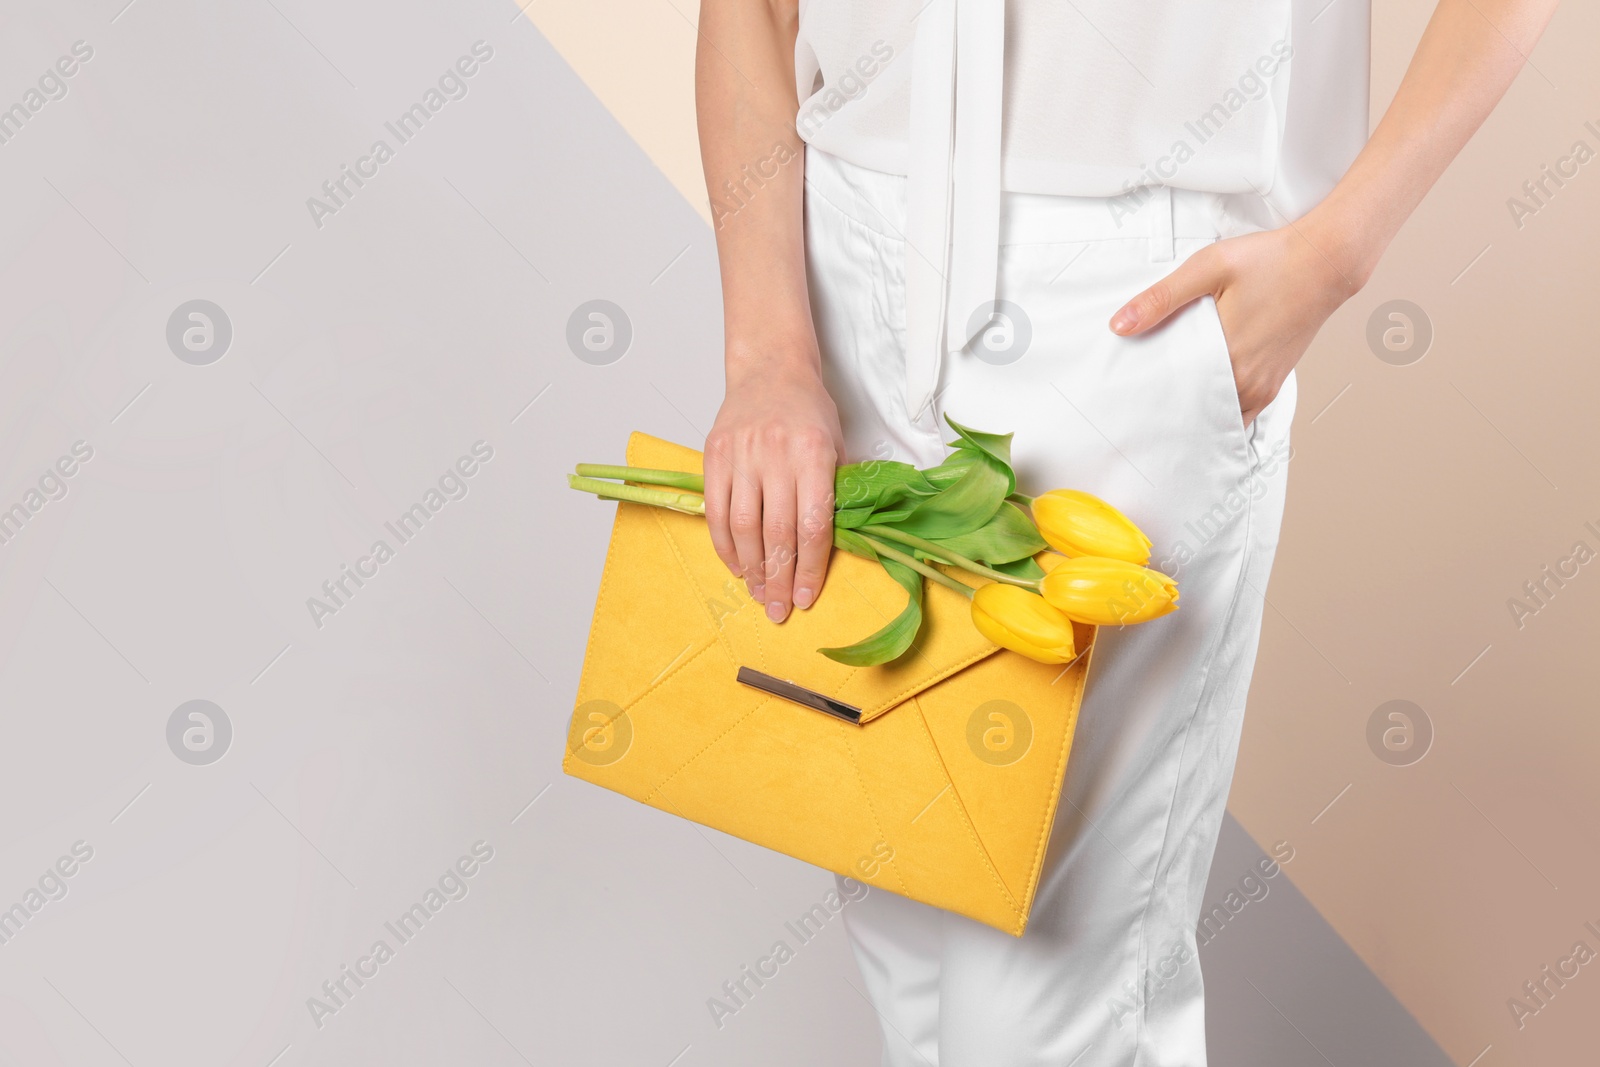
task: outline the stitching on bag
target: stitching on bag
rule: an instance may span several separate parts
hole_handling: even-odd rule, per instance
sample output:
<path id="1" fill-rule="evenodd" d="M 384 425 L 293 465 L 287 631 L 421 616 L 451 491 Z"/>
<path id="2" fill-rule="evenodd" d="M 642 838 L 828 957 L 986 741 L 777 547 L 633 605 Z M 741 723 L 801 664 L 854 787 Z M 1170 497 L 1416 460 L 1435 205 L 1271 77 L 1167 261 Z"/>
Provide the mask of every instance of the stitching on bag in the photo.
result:
<path id="1" fill-rule="evenodd" d="M 715 640 L 706 644 L 685 659 L 671 666 L 668 672 L 654 680 L 640 693 L 619 710 L 623 714 L 629 714 L 641 703 L 660 689 L 664 683 L 683 671 L 708 651 L 716 647 L 719 642 Z M 613 536 L 612 544 L 608 549 L 602 576 L 595 614 L 598 620 L 606 597 L 611 571 L 610 563 L 616 540 Z M 566 745 L 561 764 L 563 773 L 571 775 L 572 749 Z M 584 703 L 587 687 L 580 686 L 576 708 Z M 619 508 L 635 506 L 619 502 Z M 591 628 L 591 641 L 594 636 Z"/>
<path id="2" fill-rule="evenodd" d="M 882 704 L 882 710 L 869 715 L 864 714 L 859 725 L 864 725 L 905 699 L 907 695 L 921 686 L 912 685 L 904 692 L 895 696 Z M 842 699 L 849 685 L 863 671 L 861 666 L 850 666 L 849 672 L 838 686 L 837 692 Z M 846 577 L 844 579 L 864 602 L 876 611 L 876 607 L 856 585 Z M 926 681 L 920 684 L 924 687 L 932 682 Z M 881 618 L 883 613 L 879 612 Z"/>
<path id="3" fill-rule="evenodd" d="M 850 757 L 865 804 L 872 820 L 877 840 L 886 842 L 887 838 L 883 832 L 881 823 L 878 817 L 869 792 L 866 787 L 855 752 L 855 739 L 847 736 L 845 745 L 847 753 Z M 896 859 L 892 858 L 887 862 L 901 888 L 902 895 L 910 895 Z"/>
<path id="4" fill-rule="evenodd" d="M 585 663 L 588 663 L 589 654 L 592 650 L 613 575 L 612 561 L 620 539 L 617 534 L 623 520 L 624 509 L 633 506 L 619 500 L 617 513 L 614 517 L 612 532 L 603 564 L 600 585 L 597 595 L 596 606 L 585 651 Z M 588 673 L 584 671 L 580 678 L 580 685 L 573 711 L 575 716 L 577 706 L 585 702 L 584 698 L 589 691 L 587 684 Z M 564 752 L 561 765 L 564 774 L 576 777 L 571 770 L 572 752 L 564 743 Z"/>
<path id="5" fill-rule="evenodd" d="M 628 713 L 649 697 L 656 694 L 668 680 L 684 670 L 708 651 L 716 648 L 717 644 L 713 641 L 703 646 L 697 651 L 673 667 L 667 674 L 663 675 L 649 685 L 625 707 L 621 709 L 623 713 Z"/>
<path id="6" fill-rule="evenodd" d="M 654 797 L 674 778 L 707 752 L 769 701 L 762 700 L 673 772 L 650 790 L 641 802 L 647 802 Z M 699 593 L 700 587 L 663 519 L 656 509 L 651 509 L 652 515 L 692 587 Z M 711 619 L 718 640 L 706 645 L 672 672 L 676 674 L 708 650 L 722 644 L 731 663 L 737 658 L 728 644 L 724 628 Z M 597 618 L 606 596 L 612 569 L 610 565 L 618 541 L 614 531 L 612 541 L 608 549 L 596 611 Z M 627 706 L 625 713 L 659 688 L 659 678 Z M 570 752 L 563 756 L 563 771 L 567 772 L 571 756 Z M 637 506 L 619 502 L 618 523 L 621 517 L 621 508 Z"/>
<path id="7" fill-rule="evenodd" d="M 751 710 L 731 724 L 720 734 L 689 758 L 669 775 L 654 786 L 641 802 L 648 802 L 658 794 L 675 778 L 724 739 L 772 699 L 768 698 L 757 703 Z M 661 514 L 655 513 L 654 517 L 663 536 L 667 542 L 691 586 L 698 592 L 701 588 L 687 562 L 676 540 L 672 535 Z M 738 658 L 728 640 L 725 627 L 718 623 L 716 619 L 710 618 L 711 623 L 717 635 L 717 641 L 706 645 L 701 652 L 721 644 L 731 665 L 736 663 Z M 761 643 L 758 625 L 755 629 L 756 643 L 763 667 L 767 666 L 764 648 Z M 652 684 L 638 700 L 659 687 Z M 690 660 L 697 658 L 701 653 L 696 653 Z"/>
<path id="8" fill-rule="evenodd" d="M 632 700 L 624 707 L 620 707 L 618 718 L 632 713 L 642 702 L 659 692 L 663 684 L 670 678 L 681 672 L 706 652 L 717 647 L 716 642 L 710 642 L 677 665 L 667 674 L 658 679 Z M 563 772 L 571 775 L 568 765 L 574 751 L 570 746 L 570 726 L 569 728 L 569 740 L 563 754 L 562 765 Z"/>
<path id="9" fill-rule="evenodd" d="M 1021 918 L 1020 904 L 1001 879 L 989 853 L 976 833 L 965 805 L 962 801 L 937 746 L 933 740 L 920 699 L 913 697 L 910 702 L 916 707 L 925 738 L 956 805 L 961 823 L 995 885 L 1006 899 L 1007 904 L 1015 917 Z"/>
<path id="10" fill-rule="evenodd" d="M 998 647 L 991 644 L 987 648 L 933 676 L 908 684 L 902 691 L 877 703 L 880 710 L 862 719 L 862 726 L 888 712 L 911 696 L 997 651 Z M 650 509 L 661 531 L 691 586 L 698 591 L 703 592 L 681 549 L 658 509 Z M 727 638 L 725 627 L 706 611 L 707 615 L 720 641 L 727 650 L 730 660 L 737 661 L 737 656 Z M 768 665 L 758 622 L 752 631 L 763 669 Z M 838 688 L 841 693 L 861 671 L 861 667 L 852 667 Z M 742 614 L 746 606 L 742 605 L 733 615 Z"/>
<path id="11" fill-rule="evenodd" d="M 600 586 L 597 596 L 595 613 L 586 647 L 585 662 L 593 646 L 597 627 L 602 616 L 602 609 L 605 603 L 613 571 L 611 565 L 618 541 L 617 530 L 621 523 L 623 515 L 622 508 L 631 506 L 619 501 L 618 510 L 613 522 L 613 528 L 602 570 Z M 582 704 L 587 688 L 582 684 L 584 679 L 580 679 L 580 687 L 578 695 L 578 703 Z M 566 763 L 564 759 L 563 768 L 565 772 Z"/>
<path id="12" fill-rule="evenodd" d="M 700 595 L 704 592 L 689 566 L 676 540 L 665 523 L 665 516 L 660 513 L 660 509 L 651 508 L 653 515 L 664 538 L 672 551 L 692 589 Z M 711 613 L 705 602 L 707 598 L 702 595 L 702 609 L 716 634 L 719 642 L 723 644 L 730 660 L 736 662 L 737 656 L 728 639 L 726 629 Z M 737 615 L 745 611 L 742 604 L 733 614 Z"/>
<path id="13" fill-rule="evenodd" d="M 761 668 L 765 673 L 769 666 L 761 633 L 762 628 L 761 621 L 764 615 L 756 617 L 755 624 L 751 628 L 756 647 L 757 655 Z"/>
<path id="14" fill-rule="evenodd" d="M 1078 707 L 1073 710 L 1071 727 L 1064 731 L 1053 779 L 1052 801 L 1042 814 L 1029 883 L 1036 887 L 1040 875 L 1052 825 L 1059 806 L 1060 794 L 1064 784 L 1064 769 L 1068 761 L 1072 742 L 1074 738 L 1087 677 L 1093 660 L 1092 642 L 1088 657 L 1073 684 L 1075 692 L 1067 698 L 1068 707 L 1076 703 Z"/>
<path id="15" fill-rule="evenodd" d="M 724 739 L 763 707 L 775 699 L 770 697 L 760 701 L 746 713 L 731 724 L 669 775 L 654 786 L 641 802 L 647 802 L 658 794 L 676 777 Z"/>
<path id="16" fill-rule="evenodd" d="M 976 662 L 993 654 L 998 650 L 998 646 L 991 645 L 988 649 L 957 663 L 948 669 L 922 681 L 910 684 L 901 692 L 883 702 L 881 710 L 868 717 L 863 717 L 862 724 L 869 722 L 884 714 L 900 703 Z"/>

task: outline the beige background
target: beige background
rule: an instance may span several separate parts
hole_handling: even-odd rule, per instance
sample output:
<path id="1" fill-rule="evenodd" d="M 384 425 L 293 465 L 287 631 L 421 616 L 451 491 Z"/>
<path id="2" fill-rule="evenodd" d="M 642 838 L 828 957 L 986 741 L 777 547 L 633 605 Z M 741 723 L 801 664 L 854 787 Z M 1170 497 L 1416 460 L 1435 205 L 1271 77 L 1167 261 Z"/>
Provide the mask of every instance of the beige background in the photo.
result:
<path id="1" fill-rule="evenodd" d="M 1594 773 L 1595 613 L 1600 587 L 1586 567 L 1519 631 L 1506 602 L 1581 540 L 1600 550 L 1600 538 L 1582 525 L 1600 517 L 1591 398 L 1595 392 L 1593 305 L 1600 220 L 1600 167 L 1589 164 L 1518 230 L 1505 201 L 1580 139 L 1599 150 L 1600 88 L 1588 46 L 1600 38 L 1594 5 L 1566 4 L 1506 100 L 1413 217 L 1366 290 L 1333 318 L 1304 362 L 1290 503 L 1231 809 L 1259 840 L 1293 839 L 1300 850 L 1291 877 L 1457 1063 L 1520 1065 L 1592 1061 L 1600 978 L 1588 967 L 1519 1031 L 1505 1002 L 1581 939 L 1600 950 L 1584 921 L 1600 921 L 1600 858 L 1592 816 L 1600 801 Z M 1375 706 L 1394 697 L 1416 701 L 1435 725 L 1434 750 L 1413 767 L 1388 767 L 1369 755 L 1363 729 Z M 1368 315 L 1394 297 L 1426 308 L 1437 334 L 1431 352 L 1416 365 L 1394 368 L 1372 357 L 1363 339 Z M 1392 95 L 1431 6 L 1408 1 L 1374 5 L 1374 116 Z M 1351 790 L 1311 826 L 1311 821 L 1348 784 Z"/>
<path id="2" fill-rule="evenodd" d="M 1506 1002 L 1581 940 L 1600 951 L 1584 922 L 1600 923 L 1600 844 L 1590 815 L 1600 807 L 1593 714 L 1600 562 L 1584 568 L 1519 630 L 1506 602 L 1581 540 L 1600 552 L 1600 476 L 1595 471 L 1593 306 L 1600 221 L 1600 161 L 1589 163 L 1519 229 L 1506 202 L 1579 140 L 1600 151 L 1600 77 L 1592 63 L 1600 16 L 1591 5 L 1567 4 L 1505 101 L 1406 227 L 1368 287 L 1331 320 L 1303 362 L 1291 497 L 1231 809 L 1259 842 L 1290 841 L 1298 851 L 1290 877 L 1458 1064 L 1550 1064 L 1592 1055 L 1592 1019 L 1600 1003 L 1600 962 L 1586 967 L 1519 1029 Z M 650 0 L 538 0 L 528 14 L 690 203 L 707 215 L 692 118 L 693 6 Z M 1373 120 L 1391 98 L 1433 6 L 1421 0 L 1396 0 L 1373 5 Z M 1367 748 L 1366 722 L 1380 703 L 1399 698 L 1417 702 L 1434 726 L 1432 750 L 1409 767 L 1387 766 Z M 1419 304 L 1435 329 L 1431 350 L 1409 367 L 1381 363 L 1366 344 L 1367 318 L 1393 298 Z"/>

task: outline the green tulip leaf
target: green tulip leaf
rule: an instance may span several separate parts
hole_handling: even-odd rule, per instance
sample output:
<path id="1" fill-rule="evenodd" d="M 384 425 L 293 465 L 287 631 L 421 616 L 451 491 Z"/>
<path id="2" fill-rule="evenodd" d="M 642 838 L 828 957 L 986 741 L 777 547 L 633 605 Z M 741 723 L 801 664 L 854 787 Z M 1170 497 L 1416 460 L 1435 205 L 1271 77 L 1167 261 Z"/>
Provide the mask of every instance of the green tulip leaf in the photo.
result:
<path id="1" fill-rule="evenodd" d="M 851 666 L 874 666 L 893 661 L 906 652 L 915 641 L 923 620 L 923 577 L 913 569 L 893 560 L 881 559 L 884 569 L 908 592 L 908 604 L 899 615 L 876 633 L 852 645 L 817 650 L 830 659 Z M 870 553 L 870 545 L 860 538 Z"/>
<path id="2" fill-rule="evenodd" d="M 958 481 L 974 463 L 978 462 L 983 453 L 974 449 L 958 446 L 937 466 L 922 471 L 927 482 L 936 490 L 943 490 Z"/>
<path id="3" fill-rule="evenodd" d="M 883 506 L 930 495 L 937 489 L 928 484 L 922 472 L 907 463 L 882 460 L 871 460 L 839 467 L 835 479 L 835 508 L 841 510 Z"/>
<path id="4" fill-rule="evenodd" d="M 910 516 L 916 509 L 916 505 L 890 510 L 876 510 L 870 517 L 870 523 L 874 525 L 893 525 L 901 522 Z"/>
<path id="5" fill-rule="evenodd" d="M 880 558 L 878 554 L 870 541 L 848 529 L 836 528 L 834 536 L 835 546 L 859 556 L 876 561 Z"/>
<path id="6" fill-rule="evenodd" d="M 835 512 L 834 522 L 836 531 L 855 529 L 872 521 L 875 509 L 871 506 L 864 506 L 839 510 Z"/>
<path id="7" fill-rule="evenodd" d="M 1009 575 L 1013 577 L 1034 580 L 1044 577 L 1045 571 L 1031 555 L 1011 562 L 991 564 L 993 569 Z"/>
<path id="8" fill-rule="evenodd" d="M 957 554 L 991 566 L 1029 558 L 1048 547 L 1034 523 L 1022 509 L 1010 502 L 1003 502 L 996 514 L 982 528 L 948 538 L 929 538 L 937 544 Z"/>
<path id="9" fill-rule="evenodd" d="M 973 430 L 958 423 L 946 414 L 946 422 L 959 434 L 959 441 L 951 443 L 959 448 L 963 446 L 987 455 L 999 463 L 1006 471 L 1008 478 L 1007 495 L 1015 491 L 1016 486 L 1011 457 L 1011 444 L 1014 434 L 1009 433 L 1002 435 Z"/>
<path id="10" fill-rule="evenodd" d="M 888 526 L 929 540 L 939 547 L 1019 577 L 1036 578 L 1044 573 L 1031 556 L 1047 547 L 1028 513 L 1005 499 L 1017 489 L 1011 461 L 1011 436 L 972 430 L 947 417 L 947 422 L 958 435 L 948 456 L 938 466 L 921 470 L 897 461 L 871 460 L 839 468 L 836 477 L 835 545 L 841 549 L 878 562 L 909 595 L 905 609 L 882 629 L 853 645 L 818 650 L 835 661 L 858 667 L 885 664 L 903 655 L 915 641 L 923 621 L 924 580 L 914 569 L 880 556 L 870 541 L 853 531 L 865 525 Z M 923 561 L 936 558 L 930 551 L 898 546 Z"/>
<path id="11" fill-rule="evenodd" d="M 892 523 L 905 532 L 929 539 L 948 538 L 979 529 L 993 518 L 1011 491 L 1012 478 L 1009 469 L 987 453 L 977 453 L 975 459 L 955 483 L 921 502 L 905 517 L 893 519 L 880 515 L 874 521 L 887 524 Z"/>

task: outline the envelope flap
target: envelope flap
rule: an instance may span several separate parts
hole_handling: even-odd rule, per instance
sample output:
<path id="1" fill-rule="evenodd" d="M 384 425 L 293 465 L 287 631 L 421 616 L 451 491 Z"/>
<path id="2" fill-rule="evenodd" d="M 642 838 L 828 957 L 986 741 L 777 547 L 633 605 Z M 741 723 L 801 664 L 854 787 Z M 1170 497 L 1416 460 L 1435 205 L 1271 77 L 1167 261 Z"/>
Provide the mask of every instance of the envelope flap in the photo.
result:
<path id="1" fill-rule="evenodd" d="M 911 698 L 931 685 L 999 651 L 972 626 L 968 599 L 936 583 L 926 583 L 923 628 L 914 647 L 893 663 L 872 667 L 851 667 L 826 658 L 817 649 L 852 644 L 879 629 L 903 610 L 907 594 L 878 564 L 842 551 L 833 551 L 823 592 L 811 609 L 793 612 L 783 624 L 773 624 L 715 554 L 702 518 L 656 510 L 659 529 L 671 543 L 684 575 L 697 592 L 733 663 L 731 669 L 746 665 L 860 708 L 864 723 Z M 630 466 L 701 472 L 702 453 L 639 432 L 630 436 L 626 458 Z M 681 590 L 680 581 L 669 587 Z"/>

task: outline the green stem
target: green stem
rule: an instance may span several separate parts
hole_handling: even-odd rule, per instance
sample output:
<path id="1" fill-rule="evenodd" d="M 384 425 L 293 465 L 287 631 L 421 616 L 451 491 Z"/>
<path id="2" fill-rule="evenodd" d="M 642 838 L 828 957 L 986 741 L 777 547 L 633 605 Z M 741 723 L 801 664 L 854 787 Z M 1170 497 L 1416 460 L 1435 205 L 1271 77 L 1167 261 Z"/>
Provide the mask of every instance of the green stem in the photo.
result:
<path id="1" fill-rule="evenodd" d="M 864 534 L 859 529 L 854 532 L 873 545 L 874 549 L 885 557 L 908 566 L 932 580 L 958 592 L 970 599 L 976 591 L 971 587 L 916 559 Z"/>
<path id="2" fill-rule="evenodd" d="M 1028 508 L 1032 507 L 1035 497 L 1018 492 L 1014 492 L 1007 497 L 1007 500 Z"/>
<path id="3" fill-rule="evenodd" d="M 604 499 L 613 499 L 666 508 L 684 513 L 704 516 L 704 498 L 690 493 L 682 493 L 669 489 L 654 489 L 583 477 L 568 474 L 569 487 L 593 493 Z"/>
<path id="4" fill-rule="evenodd" d="M 1011 576 L 990 570 L 920 539 L 882 526 L 869 526 L 853 531 L 871 544 L 875 551 L 970 599 L 975 593 L 973 588 L 867 534 L 869 530 L 880 535 L 903 541 L 953 558 L 952 565 L 962 566 L 1012 584 L 1033 585 Z M 630 485 L 572 474 L 568 478 L 570 488 L 593 493 L 602 498 L 620 500 L 704 516 L 704 498 L 692 494 Z M 603 468 L 598 465 L 581 465 L 578 471 L 611 470 L 628 470 L 630 481 L 638 473 L 656 474 L 673 472 L 643 471 L 637 468 Z M 835 544 L 842 549 L 849 550 L 835 537 Z"/>
<path id="5" fill-rule="evenodd" d="M 862 533 L 869 531 L 879 537 L 886 537 L 939 557 L 944 561 L 983 577 L 1035 591 L 1039 588 L 1037 581 L 1015 577 L 985 566 L 935 543 L 888 526 L 872 524 L 860 528 L 857 532 Z"/>
<path id="6" fill-rule="evenodd" d="M 577 464 L 576 471 L 578 476 L 588 478 L 613 479 L 647 483 L 692 491 L 698 493 L 704 493 L 704 480 L 702 475 L 676 471 L 597 464 Z"/>

